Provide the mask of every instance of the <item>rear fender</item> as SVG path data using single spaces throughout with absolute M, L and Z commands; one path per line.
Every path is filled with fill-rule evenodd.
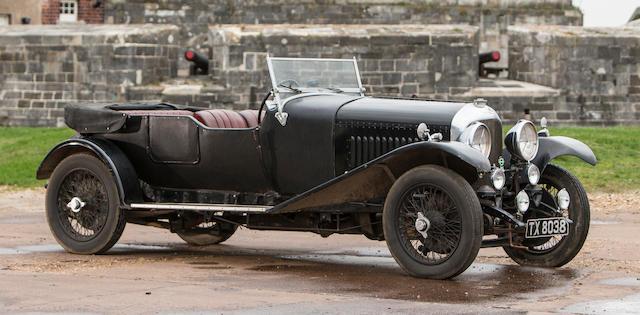
M 454 171 L 461 175 L 470 182 L 474 182 L 477 178 L 479 173 L 490 172 L 491 168 L 489 160 L 476 150 L 461 142 L 417 142 L 398 148 L 324 183 L 298 195 L 272 208 L 268 212 L 275 213 L 295 211 L 306 208 L 313 208 L 366 200 L 379 199 L 384 199 L 389 190 L 397 178 L 407 171 L 420 165 L 431 164 L 441 165 Z
M 85 139 L 70 139 L 62 142 L 57 145 L 49 152 L 40 165 L 36 173 L 36 179 L 48 179 L 61 161 L 67 157 L 79 153 L 91 153 L 100 159 L 111 171 L 119 193 L 121 205 L 126 206 L 133 202 L 138 202 L 143 201 L 141 188 L 140 188 L 136 171 L 124 153 L 114 144 L 106 140 L 91 138 Z
M 596 166 L 597 160 L 593 152 L 587 145 L 582 142 L 572 138 L 560 136 L 553 136 L 551 137 L 539 137 L 539 146 L 537 156 L 531 161 L 540 169 L 541 173 L 549 162 L 558 156 L 567 155 L 575 156 L 592 165 Z

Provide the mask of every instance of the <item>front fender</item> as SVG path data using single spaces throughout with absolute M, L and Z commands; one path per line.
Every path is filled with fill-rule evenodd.
M 97 156 L 111 171 L 119 193 L 121 203 L 123 206 L 135 202 L 143 201 L 142 192 L 138 183 L 138 179 L 136 171 L 124 153 L 114 144 L 106 140 L 91 138 L 84 138 L 80 139 L 69 139 L 58 144 L 49 152 L 40 165 L 36 173 L 36 179 L 48 179 L 61 161 L 72 154 L 87 152 Z
M 441 165 L 457 172 L 470 181 L 476 180 L 478 173 L 491 171 L 490 161 L 478 151 L 460 142 L 425 142 L 413 143 L 400 147 L 317 186 L 291 198 L 273 207 L 267 212 L 274 213 L 297 211 L 301 209 L 327 206 L 351 202 L 384 198 L 395 180 L 405 172 L 420 165 L 431 164 Z
M 551 137 L 539 137 L 539 146 L 537 156 L 531 161 L 540 169 L 541 173 L 549 162 L 558 156 L 567 155 L 575 156 L 590 164 L 596 166 L 597 160 L 593 152 L 587 145 L 582 142 L 572 138 L 561 136 L 553 136 Z

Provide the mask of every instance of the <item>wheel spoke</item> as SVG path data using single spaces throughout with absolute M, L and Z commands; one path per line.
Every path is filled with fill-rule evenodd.
M 73 171 L 66 176 L 60 186 L 57 199 L 58 207 L 58 217 L 65 232 L 73 238 L 79 241 L 88 241 L 97 235 L 102 229 L 106 223 L 108 212 L 108 200 L 106 190 L 101 181 L 94 175 L 87 170 L 79 169 Z M 74 197 L 79 199 L 86 203 L 77 213 L 72 211 L 67 205 Z
M 404 194 L 399 210 L 399 217 L 397 223 L 403 245 L 413 257 L 427 264 L 439 264 L 448 259 L 457 247 L 460 241 L 462 224 L 459 209 L 457 208 L 453 199 L 450 194 L 439 187 L 432 185 L 424 184 L 413 188 Z M 426 238 L 416 230 L 415 223 L 418 217 L 418 213 L 422 214 L 430 223 Z

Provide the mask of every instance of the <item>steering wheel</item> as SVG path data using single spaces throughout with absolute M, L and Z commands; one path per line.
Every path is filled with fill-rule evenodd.
M 295 89 L 294 86 L 301 86 L 296 80 L 292 79 L 286 79 L 279 82 L 278 82 L 277 86 L 280 86 L 291 89 Z

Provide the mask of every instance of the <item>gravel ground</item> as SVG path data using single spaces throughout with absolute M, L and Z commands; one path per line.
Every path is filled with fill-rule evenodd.
M 176 236 L 164 230 L 133 225 L 128 225 L 118 245 L 106 255 L 72 255 L 64 252 L 51 236 L 44 218 L 44 190 L 0 187 L 0 279 L 0 312 L 69 312 L 112 313 L 125 311 L 132 313 L 162 312 L 263 313 L 404 313 L 416 311 L 443 313 L 498 313 L 541 312 L 598 313 L 607 312 L 637 314 L 640 310 L 640 199 L 638 192 L 615 194 L 590 194 L 592 225 L 582 252 L 567 266 L 557 269 L 518 267 L 499 249 L 483 249 L 471 268 L 453 281 L 440 281 L 417 279 L 406 276 L 393 261 L 384 243 L 367 240 L 362 236 L 344 235 L 324 238 L 308 233 L 250 231 L 243 228 L 222 245 L 199 248 L 187 246 Z

